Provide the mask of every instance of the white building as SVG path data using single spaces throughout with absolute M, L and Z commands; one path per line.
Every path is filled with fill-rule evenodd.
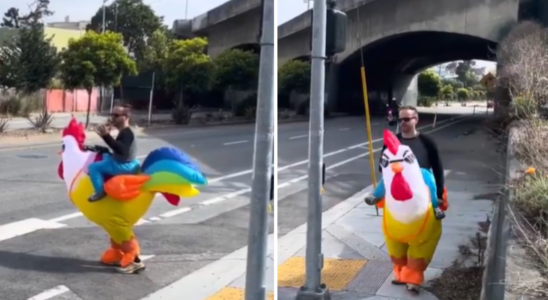
M 64 22 L 51 22 L 46 24 L 47 27 L 54 28 L 66 29 L 79 30 L 85 30 L 87 25 L 91 22 L 87 21 L 70 21 L 69 16 L 66 16 Z

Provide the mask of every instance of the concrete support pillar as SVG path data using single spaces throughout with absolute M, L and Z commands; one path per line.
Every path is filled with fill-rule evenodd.
M 393 85 L 392 94 L 396 99 L 397 103 L 404 105 L 417 106 L 418 100 L 418 74 L 412 75 L 402 74 L 395 78 Z

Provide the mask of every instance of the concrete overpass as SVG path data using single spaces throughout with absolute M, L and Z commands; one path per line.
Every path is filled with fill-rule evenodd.
M 464 59 L 496 60 L 494 49 L 504 35 L 518 20 L 518 12 L 523 1 L 516 0 L 339 0 L 337 7 L 348 14 L 348 26 L 346 51 L 336 56 L 328 69 L 328 103 L 338 109 L 348 111 L 364 110 L 361 98 L 360 65 L 360 50 L 363 51 L 372 108 L 381 109 L 384 99 L 393 97 L 408 104 L 416 104 L 416 88 L 415 74 L 426 68 L 443 62 Z M 278 62 L 280 66 L 289 60 L 309 56 L 311 13 L 306 12 L 278 27 Z M 409 97 L 408 89 L 415 91 L 414 97 Z
M 174 32 L 181 37 L 206 36 L 209 42 L 208 51 L 210 56 L 215 57 L 224 51 L 232 48 L 241 47 L 247 48 L 250 45 L 258 45 L 261 26 L 261 0 L 231 0 L 191 20 L 175 20 L 173 27 Z

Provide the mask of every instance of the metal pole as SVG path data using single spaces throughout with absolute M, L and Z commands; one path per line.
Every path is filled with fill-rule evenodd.
M 150 127 L 151 126 L 152 110 L 153 97 L 155 80 L 155 72 L 153 72 L 152 75 L 152 80 L 151 84 L 149 100 L 148 119 L 148 127 Z
M 107 0 L 103 0 L 102 11 L 102 31 L 100 32 L 104 33 L 106 29 L 106 8 L 105 3 L 106 5 Z M 104 106 L 104 97 L 105 91 L 104 86 L 101 86 L 100 91 L 100 95 L 101 111 Z
M 106 29 L 106 8 L 105 3 L 106 5 L 107 0 L 103 0 L 102 11 L 102 33 L 104 33 Z
M 189 19 L 188 18 L 188 6 L 189 0 L 186 0 L 185 9 L 185 20 Z
M 111 114 L 113 110 L 114 98 L 114 87 L 112 87 L 111 92 L 110 110 L 110 112 Z
M 329 299 L 329 293 L 326 286 L 321 283 L 321 270 L 323 266 L 323 256 L 321 247 L 322 235 L 322 196 L 321 191 L 323 156 L 324 107 L 325 69 L 326 58 L 325 53 L 326 41 L 327 9 L 326 0 L 315 0 L 313 8 L 312 38 L 310 108 L 308 189 L 308 208 L 306 254 L 306 277 L 305 286 L 299 290 L 296 299 Z
M 275 66 L 274 47 L 275 39 L 274 0 L 264 0 L 262 8 L 263 12 L 260 64 L 257 100 L 256 123 L 254 145 L 252 188 L 251 192 L 246 277 L 245 292 L 245 300 L 266 300 L 265 277 L 267 262 L 268 226 L 268 207 L 270 192 L 270 184 L 273 166 L 273 156 L 275 116 L 276 112 L 274 82 L 276 72 Z

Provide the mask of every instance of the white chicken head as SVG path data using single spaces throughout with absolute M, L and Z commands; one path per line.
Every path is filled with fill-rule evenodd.
M 425 185 L 421 170 L 417 160 L 411 149 L 406 145 L 402 145 L 397 137 L 390 130 L 384 130 L 384 143 L 386 147 L 385 151 L 382 153 L 381 162 L 382 173 L 387 195 L 392 197 L 387 197 L 399 202 L 404 202 L 413 199 L 415 190 L 421 193 L 425 189 Z
M 83 165 L 86 159 L 83 149 L 85 138 L 85 128 L 83 124 L 78 122 L 75 118 L 72 118 L 67 127 L 63 130 L 62 135 L 62 142 L 63 140 L 61 156 L 62 160 L 59 165 L 58 172 L 59 177 L 67 182 L 71 182 Z

